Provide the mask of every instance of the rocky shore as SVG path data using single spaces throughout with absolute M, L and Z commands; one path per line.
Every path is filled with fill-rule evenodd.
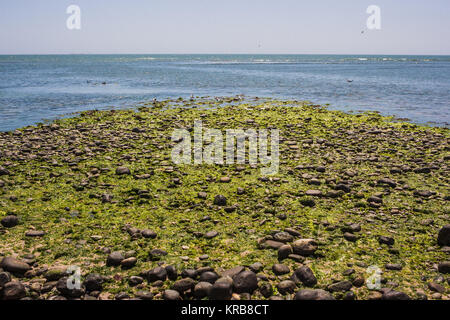
M 150 299 L 183 300 L 198 299 L 359 300 L 450 299 L 450 226 L 449 187 L 450 133 L 447 128 L 433 128 L 402 122 L 373 113 L 349 114 L 302 102 L 266 99 L 199 98 L 188 100 L 171 100 L 142 104 L 134 110 L 88 111 L 76 116 L 0 134 L 0 300 L 30 299 L 49 300 L 73 299 L 96 300 Z M 175 165 L 170 158 L 175 143 L 171 139 L 173 129 L 191 129 L 198 118 L 206 126 L 223 130 L 237 128 L 250 129 L 275 128 L 280 130 L 280 163 L 278 175 L 261 177 L 260 165 Z M 80 283 L 76 285 L 78 271 Z

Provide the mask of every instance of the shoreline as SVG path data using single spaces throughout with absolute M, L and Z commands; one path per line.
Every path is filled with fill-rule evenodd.
M 449 259 L 448 224 L 450 212 L 448 191 L 450 131 L 445 127 L 435 127 L 396 121 L 373 112 L 353 114 L 303 102 L 262 98 L 251 103 L 231 97 L 220 101 L 214 99 L 174 100 L 179 107 L 167 108 L 168 102 L 147 103 L 132 109 L 85 111 L 74 117 L 59 119 L 40 126 L 29 126 L 0 134 L 0 267 L 16 281 L 13 299 L 142 299 L 189 300 L 207 297 L 211 299 L 319 299 L 370 300 L 403 298 L 449 300 L 448 263 Z M 280 170 L 275 176 L 265 177 L 260 174 L 261 165 L 174 165 L 170 157 L 174 142 L 170 140 L 173 129 L 192 130 L 195 119 L 201 119 L 207 127 L 220 129 L 280 129 Z M 79 266 L 83 284 L 80 289 L 67 288 L 67 268 Z M 378 288 L 370 290 L 365 283 L 374 267 L 382 272 Z

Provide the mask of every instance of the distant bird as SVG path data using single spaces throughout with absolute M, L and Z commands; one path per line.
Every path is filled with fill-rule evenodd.
M 351 83 L 355 80 L 348 79 L 347 82 L 350 83 Z
M 157 99 L 155 98 L 153 98 L 153 103 L 156 104 L 157 103 Z

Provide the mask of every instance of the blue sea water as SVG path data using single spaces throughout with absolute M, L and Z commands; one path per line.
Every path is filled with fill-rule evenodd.
M 7 131 L 82 110 L 130 107 L 140 102 L 151 100 L 155 97 L 159 99 L 196 96 L 230 96 L 240 94 L 251 96 L 285 98 L 311 101 L 318 104 L 330 104 L 330 108 L 347 111 L 371 110 L 408 119 L 414 122 L 443 126 L 448 126 L 450 119 L 450 56 L 374 56 L 352 55 L 60 55 L 12 56 L 2 55 L 0 59 L 0 131 Z

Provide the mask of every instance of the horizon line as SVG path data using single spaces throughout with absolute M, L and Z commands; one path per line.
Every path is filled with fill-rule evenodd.
M 38 55 L 43 56 L 72 55 L 137 55 L 348 55 L 379 56 L 450 56 L 450 53 L 446 54 L 413 54 L 409 53 L 405 54 L 373 53 L 312 53 L 0 53 L 0 56 L 25 56 Z

